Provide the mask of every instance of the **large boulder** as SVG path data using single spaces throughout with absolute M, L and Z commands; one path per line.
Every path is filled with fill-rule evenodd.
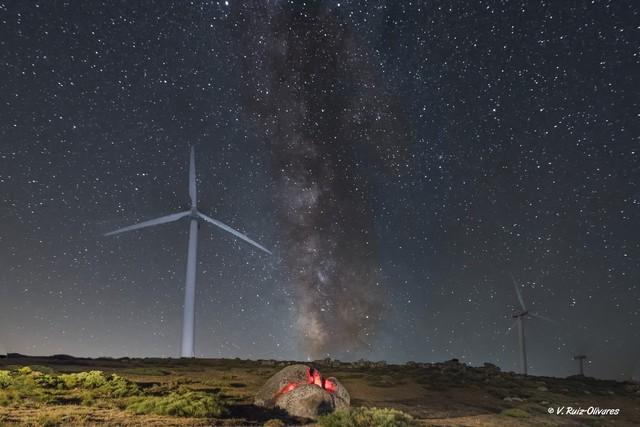
M 350 395 L 344 386 L 334 377 L 328 377 L 325 382 L 325 387 L 328 391 L 332 393 L 334 398 L 336 409 L 341 409 L 350 407 Z
M 303 384 L 286 393 L 280 395 L 276 401 L 276 406 L 285 411 L 290 415 L 299 417 L 310 418 L 316 418 L 320 416 L 334 411 L 336 407 L 333 397 L 328 391 L 314 384 Z
M 332 377 L 325 379 L 321 376 L 320 372 L 308 366 L 298 364 L 286 367 L 272 376 L 257 393 L 254 402 L 258 406 L 271 408 L 278 407 L 293 416 L 309 418 L 315 418 L 338 409 L 348 408 L 350 404 L 350 396 L 347 390 L 336 378 Z
M 301 364 L 294 364 L 286 367 L 270 377 L 257 393 L 254 401 L 255 405 L 264 407 L 273 408 L 279 394 L 290 384 L 303 384 L 307 382 L 309 367 Z

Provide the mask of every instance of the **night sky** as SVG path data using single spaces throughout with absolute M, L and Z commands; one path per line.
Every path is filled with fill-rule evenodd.
M 578 372 L 573 354 L 588 354 L 587 375 L 621 379 L 640 378 L 640 168 L 638 3 L 630 1 L 559 2 L 509 1 L 410 2 L 406 1 L 158 1 L 138 2 L 20 1 L 0 2 L 0 352 L 89 356 L 175 356 L 179 354 L 188 227 L 186 220 L 111 237 L 102 234 L 133 223 L 189 208 L 187 181 L 189 146 L 196 146 L 200 210 L 243 232 L 274 252 L 272 257 L 206 223 L 200 227 L 196 313 L 196 354 L 200 357 L 311 359 L 329 356 L 343 360 L 441 361 L 453 358 L 475 365 L 490 361 L 507 370 L 518 370 L 517 334 L 506 332 L 518 307 L 512 276 L 520 283 L 526 304 L 555 323 L 533 318 L 526 323 L 530 374 L 567 375 Z

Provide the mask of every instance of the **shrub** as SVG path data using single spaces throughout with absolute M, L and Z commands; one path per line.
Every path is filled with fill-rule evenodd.
M 219 395 L 214 395 L 202 392 L 192 391 L 182 393 L 172 393 L 167 396 L 157 397 L 147 397 L 141 398 L 128 406 L 127 409 L 137 414 L 145 414 L 168 415 L 183 417 L 197 417 L 201 418 L 210 417 L 219 417 L 228 414 L 226 403 Z
M 64 390 L 81 389 L 91 391 L 93 395 L 107 397 L 125 397 L 139 395 L 141 392 L 140 388 L 134 383 L 118 375 L 114 374 L 107 376 L 101 371 L 89 371 L 76 373 L 56 375 L 41 374 L 34 377 L 35 382 L 41 387 L 46 388 L 55 388 Z
M 318 425 L 322 427 L 369 427 L 373 426 L 380 427 L 407 427 L 416 425 L 412 417 L 404 412 L 388 408 L 367 408 L 362 407 L 349 410 L 340 410 L 328 415 L 321 417 L 318 421 Z
M 44 388 L 56 388 L 62 382 L 58 376 L 46 374 L 40 374 L 42 375 L 37 375 L 34 379 L 36 383 L 40 386 Z
M 18 373 L 22 375 L 28 375 L 32 373 L 33 372 L 31 368 L 28 366 L 23 366 L 18 369 Z
M 65 374 L 58 376 L 64 385 L 64 388 L 70 389 L 77 388 L 82 388 L 93 389 L 98 388 L 106 384 L 108 380 L 102 371 L 93 370 L 93 371 Z
M 5 388 L 12 384 L 13 380 L 9 371 L 4 370 L 0 370 L 0 388 Z
M 282 420 L 276 419 L 270 419 L 262 426 L 265 427 L 285 427 L 286 425 Z
M 141 392 L 140 388 L 135 383 L 113 373 L 108 379 L 107 383 L 99 389 L 102 393 L 110 397 L 125 397 L 130 396 L 139 395 Z

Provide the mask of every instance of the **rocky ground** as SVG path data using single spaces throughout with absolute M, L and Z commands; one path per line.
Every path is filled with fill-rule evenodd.
M 560 378 L 540 377 L 526 377 L 512 373 L 502 372 L 495 366 L 470 367 L 454 360 L 442 363 L 410 363 L 403 365 L 388 365 L 383 362 L 368 362 L 342 363 L 331 359 L 312 363 L 325 375 L 336 377 L 349 390 L 352 405 L 393 408 L 411 414 L 421 426 L 635 426 L 640 425 L 640 385 L 581 377 Z M 73 424 L 144 425 L 148 426 L 189 425 L 262 425 L 270 419 L 282 419 L 293 425 L 312 425 L 312 421 L 289 417 L 279 412 L 253 406 L 254 396 L 269 377 L 292 362 L 268 360 L 248 361 L 236 359 L 87 359 L 62 356 L 44 358 L 11 355 L 0 359 L 0 370 L 15 370 L 23 366 L 49 373 L 101 370 L 106 374 L 115 373 L 136 383 L 141 389 L 150 390 L 170 389 L 178 386 L 190 389 L 222 394 L 230 403 L 228 416 L 217 418 L 184 418 L 155 415 L 136 415 L 124 408 L 106 401 L 82 402 L 73 399 L 39 402 L 17 400 L 0 402 L 0 424 L 61 425 Z M 590 410 L 619 409 L 618 414 L 597 416 L 585 413 Z M 566 414 L 569 408 L 586 410 L 583 414 Z

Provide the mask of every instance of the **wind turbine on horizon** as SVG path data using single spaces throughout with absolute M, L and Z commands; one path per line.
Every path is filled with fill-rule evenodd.
M 549 322 L 553 322 L 553 320 L 529 310 L 526 307 L 518 284 L 514 276 L 512 274 L 512 278 L 519 303 L 522 311 L 511 316 L 517 320 L 509 327 L 508 332 L 510 332 L 517 324 L 519 333 L 520 360 L 522 372 L 524 375 L 528 375 L 528 370 L 525 339 L 525 318 L 528 316 L 538 318 Z
M 189 194 L 191 201 L 191 208 L 187 211 L 172 214 L 139 223 L 104 234 L 105 236 L 109 236 L 147 227 L 173 222 L 183 218 L 188 217 L 190 221 L 185 289 L 181 353 L 182 357 L 190 358 L 194 357 L 194 334 L 195 312 L 196 266 L 199 222 L 203 220 L 216 226 L 249 243 L 270 255 L 270 251 L 245 235 L 223 223 L 204 214 L 197 209 L 196 175 L 195 166 L 195 151 L 192 145 L 190 153 L 189 178 Z

